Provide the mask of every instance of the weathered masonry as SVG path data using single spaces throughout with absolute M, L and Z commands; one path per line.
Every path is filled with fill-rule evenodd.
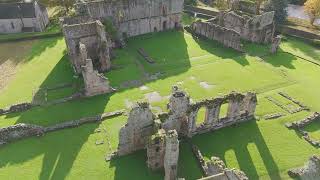
M 107 40 L 106 33 L 103 26 L 100 21 L 91 21 L 84 17 L 79 18 L 67 18 L 61 19 L 62 28 L 64 34 L 69 56 L 74 69 L 77 74 L 81 74 L 82 70 L 82 66 L 86 65 L 86 58 L 83 58 L 80 49 L 80 44 L 84 45 L 86 49 L 88 58 L 92 59 L 94 66 L 101 72 L 105 71 L 110 69 L 111 65 L 110 56 L 110 52 L 109 50 L 111 42 Z
M 70 60 L 75 72 L 78 74 L 82 74 L 84 81 L 85 89 L 84 96 L 92 96 L 96 95 L 111 92 L 115 90 L 109 85 L 108 79 L 98 72 L 103 72 L 108 70 L 111 68 L 110 51 L 110 46 L 111 42 L 107 39 L 107 35 L 105 31 L 103 26 L 100 21 L 92 21 L 88 18 L 83 17 L 79 18 L 67 18 L 61 19 L 63 30 Z
M 212 40 L 216 40 L 224 45 L 224 46 L 232 48 L 238 51 L 243 51 L 241 39 L 252 42 L 257 43 L 271 43 L 273 39 L 275 29 L 274 22 L 274 12 L 267 12 L 260 15 L 254 15 L 250 16 L 234 11 L 230 11 L 226 12 L 220 12 L 218 16 L 214 18 L 210 19 L 206 21 L 198 21 L 194 22 L 191 26 L 191 30 L 195 33 L 202 36 Z
M 142 149 L 147 149 L 147 166 L 152 169 L 165 169 L 165 179 L 176 179 L 179 150 L 179 145 L 178 136 L 183 137 L 191 137 L 195 135 L 208 132 L 239 123 L 254 119 L 254 113 L 256 108 L 257 102 L 256 94 L 251 92 L 244 94 L 233 92 L 227 95 L 194 103 L 191 103 L 188 95 L 183 91 L 174 86 L 172 94 L 169 99 L 168 108 L 169 112 L 156 115 L 153 114 L 148 103 L 140 103 L 132 109 L 129 115 L 127 124 L 121 128 L 119 135 L 119 142 L 117 155 L 126 155 Z M 206 107 L 206 114 L 204 122 L 197 125 L 197 116 L 198 112 L 201 107 Z M 226 117 L 219 117 L 221 105 L 228 103 L 228 111 Z
M 84 15 L 103 22 L 107 19 L 111 19 L 116 28 L 123 37 L 130 37 L 148 33 L 166 30 L 181 27 L 181 21 L 183 9 L 184 0 L 119 0 L 115 1 L 111 0 L 99 0 L 97 1 L 83 1 L 75 4 L 76 11 L 78 15 Z

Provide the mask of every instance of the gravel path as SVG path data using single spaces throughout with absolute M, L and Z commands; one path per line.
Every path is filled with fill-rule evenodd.
M 304 11 L 304 7 L 302 6 L 289 4 L 287 9 L 288 15 L 288 17 L 297 18 L 305 20 L 309 20 L 309 18 L 308 14 Z M 318 18 L 315 22 L 316 25 L 320 25 L 320 18 Z

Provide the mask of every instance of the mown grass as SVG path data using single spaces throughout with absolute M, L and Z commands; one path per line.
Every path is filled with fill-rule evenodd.
M 39 107 L 22 113 L 0 116 L 0 128 L 17 123 L 31 123 L 45 126 L 96 114 L 126 108 L 126 101 L 132 101 L 143 100 L 145 93 L 157 91 L 163 97 L 169 95 L 172 85 L 179 83 L 181 87 L 189 93 L 193 101 L 228 93 L 233 90 L 244 91 L 254 90 L 258 92 L 258 103 L 256 117 L 261 121 L 251 121 L 235 127 L 230 127 L 214 132 L 196 136 L 192 139 L 193 143 L 198 145 L 207 160 L 213 155 L 218 156 L 225 161 L 228 167 L 239 168 L 247 173 L 251 179 L 284 179 L 288 178 L 286 171 L 291 168 L 303 165 L 311 154 L 319 154 L 319 150 L 311 146 L 297 135 L 295 132 L 284 127 L 285 122 L 301 120 L 311 112 L 302 112 L 291 115 L 264 98 L 268 95 L 277 96 L 278 91 L 283 91 L 309 106 L 314 111 L 320 111 L 319 77 L 320 70 L 318 66 L 282 51 L 288 51 L 306 58 L 311 58 L 316 61 L 320 61 L 319 56 L 308 53 L 318 50 L 297 40 L 290 38 L 281 45 L 280 54 L 264 56 L 262 60 L 256 56 L 268 51 L 268 47 L 246 44 L 249 54 L 242 54 L 226 48 L 214 42 L 194 38 L 188 34 L 181 32 L 165 32 L 133 38 L 129 41 L 126 48 L 115 52 L 116 57 L 113 61 L 116 69 L 106 74 L 113 86 L 119 86 L 125 81 L 141 79 L 146 73 L 152 74 L 160 71 L 162 75 L 159 79 L 143 83 L 149 88 L 143 91 L 136 87 L 122 89 L 115 93 L 88 98 L 47 107 Z M 104 162 L 104 156 L 110 152 L 107 142 L 99 146 L 95 145 L 96 140 L 110 140 L 112 150 L 116 149 L 118 141 L 118 132 L 120 128 L 126 121 L 126 116 L 116 117 L 99 124 L 92 124 L 73 129 L 64 130 L 48 134 L 43 137 L 25 139 L 0 148 L 0 179 L 9 179 L 13 173 L 17 179 L 154 179 L 162 179 L 162 172 L 152 172 L 146 168 L 144 150 L 109 162 Z M 63 83 L 77 81 L 74 77 L 65 52 L 65 45 L 63 39 L 54 38 L 42 40 L 35 44 L 29 56 L 28 61 L 20 65 L 16 76 L 0 95 L 0 108 L 21 101 L 31 100 L 33 89 Z M 201 173 L 187 143 L 181 141 L 179 165 L 179 176 L 188 179 L 195 179 L 201 177 Z M 157 63 L 149 65 L 137 52 L 137 48 L 143 48 Z M 287 115 L 280 119 L 269 121 L 262 120 L 264 115 L 281 111 Z M 52 99 L 70 94 L 70 90 L 58 91 L 58 95 L 53 94 Z M 166 99 L 151 104 L 165 110 Z M 213 86 L 209 90 L 200 86 L 199 82 L 205 82 Z M 94 133 L 97 128 L 104 129 L 101 133 Z M 142 64 L 143 69 L 136 64 Z

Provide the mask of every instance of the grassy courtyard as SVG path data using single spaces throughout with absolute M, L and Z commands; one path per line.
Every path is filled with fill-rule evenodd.
M 244 92 L 255 90 L 258 94 L 258 104 L 256 118 L 260 121 L 251 121 L 236 127 L 230 127 L 214 132 L 196 136 L 192 140 L 208 159 L 212 156 L 217 156 L 223 159 L 229 168 L 240 168 L 252 179 L 288 179 L 287 169 L 303 165 L 310 155 L 320 153 L 320 151 L 306 142 L 292 130 L 288 130 L 284 125 L 287 122 L 302 119 L 311 113 L 306 111 L 290 114 L 265 98 L 271 96 L 287 106 L 290 102 L 278 96 L 278 92 L 284 92 L 310 107 L 312 111 L 320 111 L 319 79 L 320 75 L 320 67 L 310 62 L 320 62 L 320 50 L 293 38 L 285 38 L 281 46 L 280 52 L 275 55 L 268 55 L 268 46 L 245 44 L 248 53 L 244 54 L 223 47 L 218 43 L 195 38 L 185 32 L 165 32 L 155 34 L 150 34 L 130 39 L 126 47 L 115 51 L 116 57 L 113 61 L 114 70 L 105 73 L 114 87 L 119 88 L 116 93 L 98 96 L 45 107 L 38 107 L 22 113 L 0 116 L 0 128 L 19 123 L 30 123 L 46 126 L 91 115 L 123 109 L 129 109 L 131 104 L 137 101 L 149 101 L 154 112 L 166 111 L 167 96 L 170 95 L 171 86 L 177 84 L 189 93 L 193 101 L 228 93 L 233 90 Z M 104 159 L 106 155 L 117 148 L 119 128 L 126 123 L 126 115 L 106 120 L 100 124 L 92 124 L 47 134 L 43 137 L 26 139 L 0 147 L 0 179 L 149 179 L 163 179 L 163 172 L 151 172 L 146 166 L 146 157 L 143 151 L 107 162 Z M 32 47 L 19 62 L 15 74 L 4 88 L 0 89 L 0 107 L 5 107 L 11 104 L 32 100 L 32 96 L 39 88 L 50 87 L 64 83 L 78 83 L 80 79 L 74 76 L 66 52 L 65 44 L 63 38 L 49 38 L 32 42 Z M 201 177 L 201 172 L 193 158 L 190 148 L 185 142 L 181 142 L 179 162 L 179 177 L 193 180 Z M 48 97 L 54 99 L 71 95 L 76 90 L 67 88 L 54 92 L 49 92 Z M 137 48 L 143 48 L 157 63 L 149 65 L 137 52 Z M 287 115 L 279 119 L 267 121 L 263 119 L 264 115 L 281 112 Z M 105 141 L 104 145 L 95 145 L 96 141 Z M 204 114 L 201 110 L 199 118 L 201 122 Z M 0 44 L 0 52 L 7 47 Z M 150 76 L 155 75 L 156 79 L 150 80 Z M 3 62 L 11 61 L 7 57 Z M 102 130 L 99 134 L 96 129 Z

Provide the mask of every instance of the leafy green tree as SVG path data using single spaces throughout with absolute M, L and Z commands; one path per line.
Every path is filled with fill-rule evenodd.
M 41 3 L 47 6 L 48 7 L 56 7 L 58 6 L 63 7 L 66 13 L 70 13 L 69 12 L 72 8 L 75 2 L 75 0 L 40 0 L 40 4 Z
M 307 1 L 304 5 L 304 7 L 305 11 L 309 14 L 310 18 L 310 22 L 313 26 L 315 20 L 316 20 L 317 17 L 320 17 L 320 0 L 307 0 Z
M 288 1 L 286 0 L 269 0 L 266 4 L 266 5 L 265 9 L 268 11 L 275 11 L 275 20 L 276 24 L 281 24 L 285 22 L 288 14 L 286 9 L 288 6 Z

